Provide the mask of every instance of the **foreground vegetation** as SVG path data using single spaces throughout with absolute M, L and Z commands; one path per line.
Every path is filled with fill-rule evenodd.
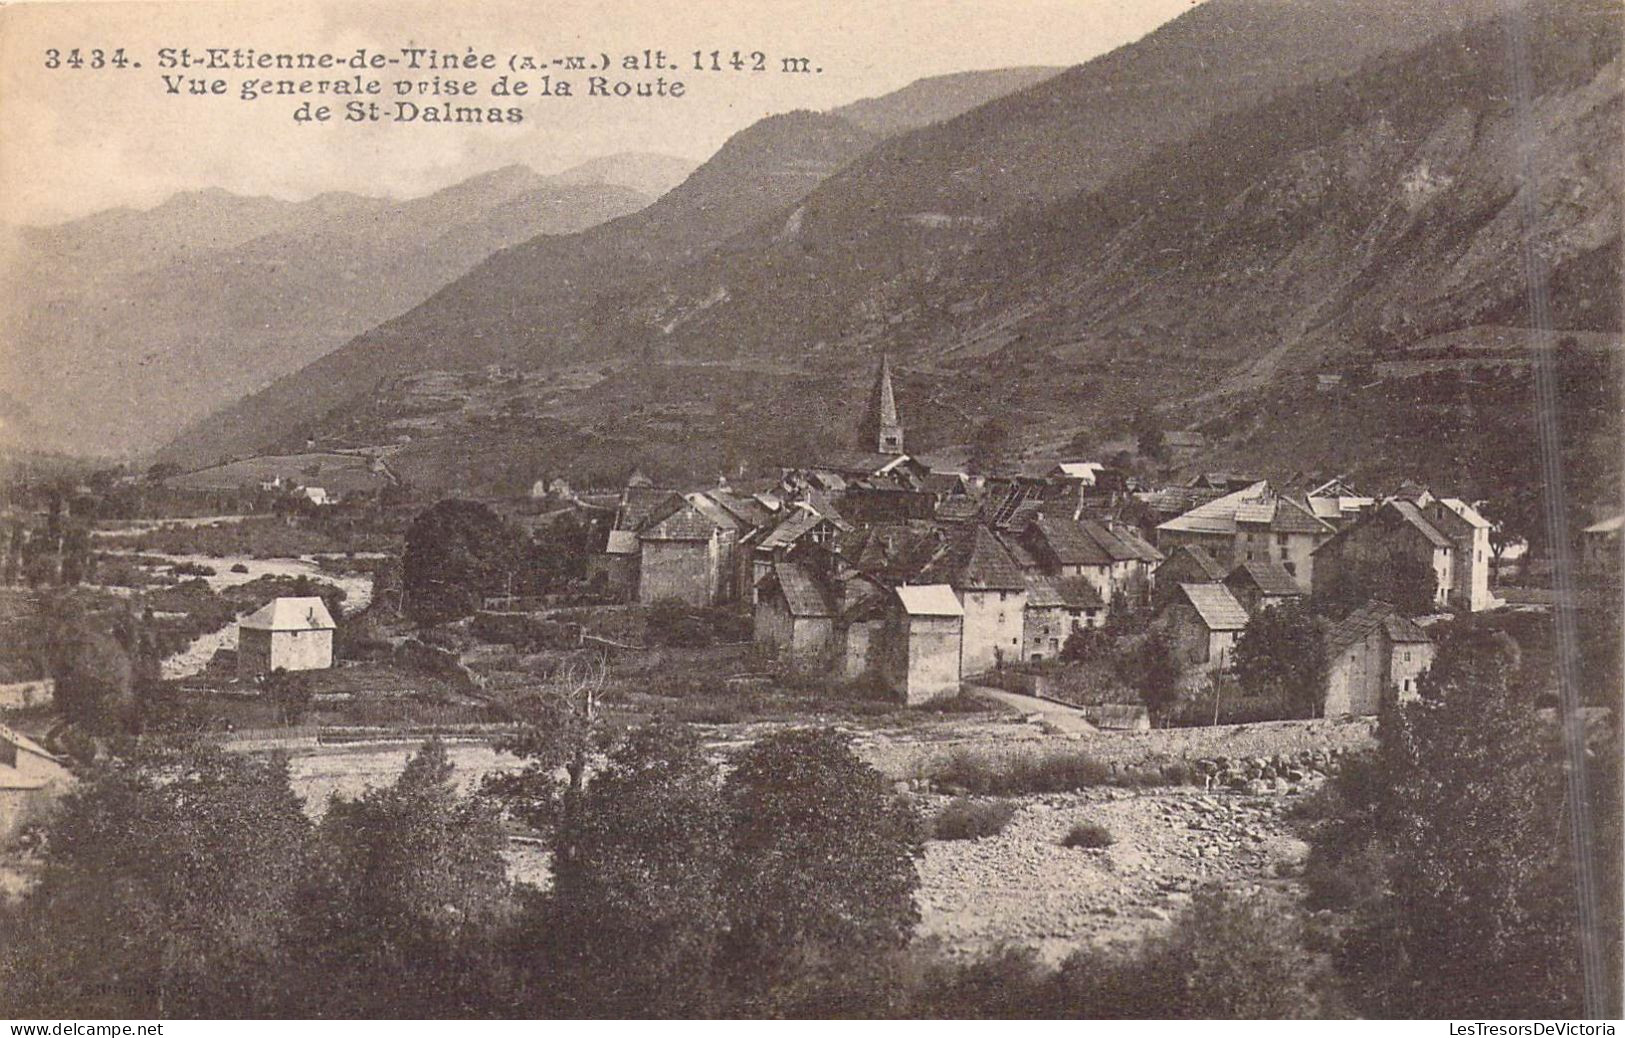
M 881 1017 L 1573 1017 L 1620 1008 L 1583 1002 L 1572 847 L 1562 836 L 1571 811 L 1589 811 L 1608 978 L 1619 980 L 1618 746 L 1597 752 L 1591 799 L 1582 806 L 1567 799 L 1550 729 L 1539 721 L 1510 642 L 1495 633 L 1465 628 L 1445 643 L 1418 700 L 1384 717 L 1380 750 L 1345 771 L 1301 812 L 1314 846 L 1305 877 L 1314 923 L 1276 896 L 1201 890 L 1161 934 L 1128 951 L 1079 950 L 1053 970 L 1021 948 L 952 962 L 912 943 L 923 838 L 973 838 L 999 831 L 1007 804 L 957 801 L 929 824 L 833 730 L 804 728 L 762 738 L 724 778 L 686 726 L 648 726 L 616 738 L 577 688 L 531 706 L 529 732 L 512 746 L 530 765 L 468 796 L 457 794 L 442 747 L 427 744 L 392 787 L 333 802 L 313 826 L 289 789 L 287 765 L 196 748 L 153 749 L 94 768 L 48 829 L 41 882 L 0 920 L 0 982 L 19 1015 L 443 1017 L 810 1016 Z M 554 856 L 548 890 L 509 884 L 502 855 L 504 817 L 543 835 Z M 1083 826 L 1065 836 L 1068 847 L 1109 848 L 1111 832 Z M 607 762 L 589 777 L 584 762 L 600 749 Z

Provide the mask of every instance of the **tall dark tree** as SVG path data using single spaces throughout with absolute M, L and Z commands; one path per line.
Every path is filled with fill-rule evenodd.
M 1164 720 L 1179 700 L 1181 694 L 1180 667 L 1171 638 L 1165 631 L 1157 629 L 1148 634 L 1134 653 L 1129 665 L 1135 686 L 1151 717 L 1159 722 Z
M 482 503 L 446 498 L 417 516 L 406 533 L 403 561 L 403 583 L 407 613 L 422 623 L 439 623 L 469 615 L 478 607 L 480 596 L 505 590 L 515 567 L 512 534 L 498 516 Z
M 560 1003 L 549 1008 L 567 1015 L 690 1017 L 713 1014 L 715 986 L 711 970 L 725 915 L 718 884 L 725 857 L 728 827 L 717 770 L 690 729 L 674 726 L 637 729 L 611 755 L 605 768 L 593 776 L 580 805 L 566 818 L 560 840 L 574 851 L 557 862 L 540 933 Z
M 1326 651 L 1321 624 L 1307 605 L 1300 602 L 1290 602 L 1260 611 L 1251 617 L 1238 640 L 1232 656 L 1233 667 L 1243 691 L 1250 695 L 1282 696 L 1292 703 L 1299 716 L 1318 717 L 1324 708 Z
M 779 732 L 756 743 L 726 780 L 725 795 L 731 819 L 731 848 L 722 879 L 729 922 L 720 964 L 751 1013 L 809 1013 L 839 980 L 882 980 L 887 955 L 907 946 L 919 917 L 913 896 L 919 881 L 915 862 L 922 852 L 920 821 L 911 805 L 896 796 L 883 776 L 853 753 L 849 738 L 829 728 Z
M 1338 620 L 1371 601 L 1378 600 L 1392 604 L 1408 617 L 1424 615 L 1439 610 L 1436 598 L 1437 577 L 1431 565 L 1411 552 L 1395 550 L 1377 558 L 1346 561 L 1330 570 L 1324 580 L 1317 577 L 1313 607 L 1319 612 Z
M 394 784 L 351 800 L 334 797 L 314 837 L 308 880 L 301 891 L 294 940 L 302 952 L 300 989 L 310 1001 L 296 1009 L 304 1015 L 435 1016 L 473 1012 L 493 1004 L 492 989 L 501 983 L 496 940 L 513 909 L 502 851 L 506 841 L 495 816 L 480 801 L 458 794 L 444 745 L 433 740 L 412 757 Z
M 1509 1017 L 1570 1016 L 1581 1011 L 1577 927 L 1579 912 L 1564 864 L 1562 773 L 1552 731 L 1536 717 L 1533 697 L 1521 680 L 1518 648 L 1509 638 L 1478 625 L 1459 624 L 1444 637 L 1438 655 L 1419 685 L 1419 700 L 1391 707 L 1383 722 L 1376 770 L 1347 799 L 1351 812 L 1337 833 L 1345 861 L 1357 853 L 1378 864 L 1380 894 L 1357 900 L 1357 924 L 1343 950 L 1353 996 L 1373 1015 L 1435 1018 L 1460 1015 Z M 1364 848 L 1352 837 L 1347 822 L 1367 827 Z
M 276 1014 L 283 1002 L 286 971 L 280 932 L 298 879 L 309 826 L 291 789 L 285 759 L 264 760 L 201 748 L 178 757 L 151 757 L 99 766 L 66 798 L 45 842 L 45 871 L 0 939 L 0 989 L 7 993 L 7 1009 L 18 1015 L 72 1015 L 124 1017 L 228 1017 Z

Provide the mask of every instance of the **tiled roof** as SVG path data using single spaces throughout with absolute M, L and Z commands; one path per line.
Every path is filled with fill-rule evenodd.
M 1164 558 L 1163 553 L 1143 538 L 1137 530 L 1127 524 L 1118 524 L 1109 528 L 1109 532 L 1128 548 L 1136 559 L 1158 565 Z
M 674 491 L 642 486 L 627 486 L 621 498 L 616 523 L 618 529 L 634 530 L 645 524 L 652 513 L 668 504 L 677 496 Z
M 627 530 L 611 530 L 608 534 L 605 550 L 606 554 L 632 554 L 637 552 L 638 538 L 635 532 Z
M 832 472 L 845 476 L 866 476 L 875 474 L 890 468 L 900 462 L 908 460 L 906 455 L 851 451 L 847 452 L 832 452 L 821 456 L 806 468 Z
M 1373 601 L 1357 609 L 1327 632 L 1327 652 L 1334 656 L 1363 641 L 1380 627 L 1390 640 L 1399 643 L 1428 643 L 1432 640 L 1418 625 L 1403 616 L 1389 603 Z
M 1294 577 L 1273 559 L 1244 561 L 1234 569 L 1226 579 L 1226 583 L 1233 584 L 1244 582 L 1253 583 L 1265 596 L 1299 596 L 1303 594 Z
M 332 630 L 336 626 L 322 599 L 316 596 L 302 597 L 284 597 L 276 599 L 239 621 L 239 628 L 275 631 L 311 630 Z
M 1059 608 L 1078 609 L 1102 609 L 1105 604 L 1095 587 L 1086 578 L 1061 578 L 1028 572 L 1025 576 L 1028 594 L 1027 605 L 1029 609 Z
M 763 583 L 775 583 L 782 592 L 792 617 L 830 617 L 836 614 L 834 599 L 827 588 L 805 567 L 798 563 L 790 562 L 780 562 L 775 564 L 772 574 Z
M 708 541 L 719 525 L 696 507 L 693 502 L 679 497 L 667 508 L 657 512 L 639 533 L 639 539 L 643 541 Z
M 1104 566 L 1112 563 L 1113 557 L 1096 538 L 1091 536 L 1080 522 L 1056 519 L 1041 516 L 1031 526 L 1060 565 Z
M 1157 573 L 1160 582 L 1162 570 L 1174 566 L 1176 560 L 1186 562 L 1210 582 L 1221 582 L 1226 575 L 1222 567 L 1202 546 L 1186 544 L 1179 547 L 1169 556 Z M 1178 566 L 1173 571 L 1177 572 Z
M 1616 532 L 1625 527 L 1625 513 L 1598 522 L 1586 527 L 1583 533 L 1594 534 Z
M 773 515 L 763 504 L 752 497 L 738 495 L 729 490 L 719 488 L 705 492 L 707 496 L 731 514 L 742 526 L 753 527 L 761 526 L 771 522 Z
M 1397 499 L 1389 502 L 1386 507 L 1399 516 L 1405 522 L 1420 532 L 1435 548 L 1447 548 L 1451 546 L 1449 539 L 1436 528 L 1425 516 L 1417 505 L 1410 501 Z
M 1156 513 L 1179 515 L 1221 496 L 1222 492 L 1208 488 L 1184 487 L 1168 487 L 1160 490 L 1137 493 L 1136 498 Z
M 1278 498 L 1276 510 L 1270 524 L 1270 531 L 1279 533 L 1329 534 L 1335 531 L 1332 525 L 1315 516 L 1305 504 L 1288 497 Z
M 1491 525 L 1474 507 L 1457 498 L 1440 498 L 1438 503 L 1460 518 L 1470 526 L 1476 529 L 1488 529 Z
M 1276 502 L 1273 498 L 1265 500 L 1245 502 L 1238 505 L 1233 514 L 1236 523 L 1269 524 L 1274 518 L 1276 510 Z
M 911 615 L 942 616 L 963 616 L 963 609 L 950 586 L 943 584 L 925 585 L 904 585 L 897 588 L 896 593 L 905 612 Z
M 1268 483 L 1261 481 L 1245 488 L 1209 501 L 1159 525 L 1157 529 L 1175 532 L 1233 534 L 1236 530 L 1236 511 L 1242 504 L 1258 502 L 1263 499 L 1268 489 Z
M 932 583 L 941 582 L 962 590 L 1025 590 L 1025 582 L 1020 568 L 990 530 L 979 525 L 964 530 L 947 543 L 944 548 L 921 572 L 921 579 Z
M 1182 595 L 1195 608 L 1203 623 L 1211 631 L 1232 631 L 1244 629 L 1249 619 L 1245 609 L 1224 584 L 1208 584 L 1183 583 L 1179 586 Z
M 822 522 L 829 521 L 842 530 L 850 529 L 849 525 L 837 517 L 833 518 L 821 514 L 810 505 L 803 503 L 791 507 L 783 521 L 773 528 L 760 542 L 760 546 L 766 548 L 777 548 L 791 545 Z

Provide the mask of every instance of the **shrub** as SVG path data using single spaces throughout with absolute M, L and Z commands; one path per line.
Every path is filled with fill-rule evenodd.
M 240 563 L 234 563 L 230 568 L 230 572 L 242 574 L 249 572 L 248 568 L 245 563 L 238 562 Z
M 966 798 L 955 798 L 931 819 L 930 840 L 969 840 L 996 835 L 1003 831 L 1018 809 L 1018 804 L 1007 800 L 979 801 Z
M 962 691 L 952 696 L 940 697 L 919 704 L 916 709 L 923 712 L 948 713 L 985 713 L 994 710 L 995 706 L 983 698 L 971 692 Z M 875 698 L 891 695 L 890 690 L 882 685 Z
M 1103 826 L 1092 822 L 1076 823 L 1061 841 L 1063 847 L 1071 848 L 1102 849 L 1112 846 L 1115 842 L 1115 836 Z
M 1110 769 L 1085 753 L 1073 751 L 1055 751 L 1047 753 L 1024 753 L 998 757 L 967 751 L 958 751 L 942 762 L 931 777 L 938 784 L 957 787 L 970 794 L 1000 795 L 1065 792 L 1108 784 L 1111 779 Z
M 183 561 L 170 566 L 171 572 L 179 576 L 198 577 L 208 577 L 217 575 L 217 570 L 209 566 L 188 561 Z

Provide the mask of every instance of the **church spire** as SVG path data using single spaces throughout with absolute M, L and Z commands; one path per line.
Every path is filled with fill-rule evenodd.
M 903 454 L 903 429 L 899 419 L 895 398 L 889 357 L 883 353 L 866 411 L 860 447 L 865 450 L 871 449 L 884 454 Z

